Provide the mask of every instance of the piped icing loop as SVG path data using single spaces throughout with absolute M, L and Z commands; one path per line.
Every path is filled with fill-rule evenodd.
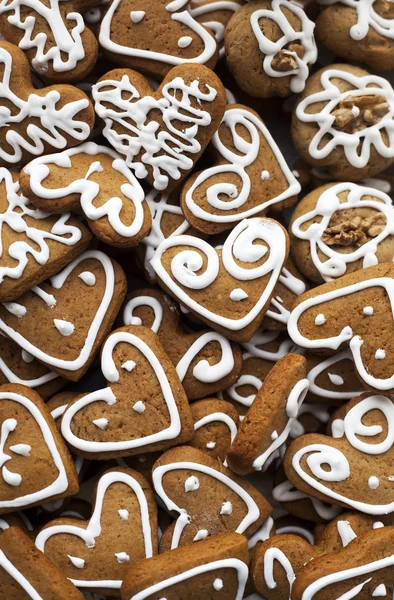
M 359 41 L 365 39 L 368 33 L 370 28 L 383 37 L 394 40 L 394 18 L 386 18 L 375 10 L 376 0 L 318 0 L 318 3 L 324 6 L 329 6 L 339 2 L 344 5 L 355 9 L 357 16 L 357 23 L 350 28 L 349 32 L 351 39 Z

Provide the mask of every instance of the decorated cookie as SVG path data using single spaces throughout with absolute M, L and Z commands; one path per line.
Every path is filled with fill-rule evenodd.
M 263 216 L 268 212 L 277 211 L 296 202 L 300 187 L 273 138 L 256 112 L 246 106 L 229 104 L 226 109 L 221 125 L 213 137 L 210 147 L 214 158 L 213 166 L 194 174 L 186 182 L 181 193 L 181 207 L 187 219 L 192 226 L 204 233 L 212 235 L 231 228 L 246 217 Z
M 151 559 L 142 561 L 131 566 L 127 573 L 121 590 L 122 594 L 122 600 L 153 600 L 160 597 L 164 597 L 168 600 L 176 600 L 189 597 L 192 590 L 194 600 L 206 600 L 211 597 L 220 600 L 242 600 L 248 576 L 248 567 L 249 559 L 247 543 L 244 537 L 235 533 L 227 533 L 206 540 L 189 548 L 187 552 L 180 548 L 159 555 Z
M 220 49 L 219 56 L 224 56 L 224 35 L 226 26 L 233 13 L 237 11 L 243 4 L 243 0 L 212 0 L 190 0 L 189 11 L 194 19 L 213 32 Z
M 59 153 L 37 158 L 26 166 L 21 175 L 22 190 L 37 207 L 56 212 L 68 210 L 79 212 L 81 209 L 96 237 L 107 244 L 122 247 L 136 246 L 150 230 L 151 222 L 151 215 L 142 187 L 120 155 L 105 146 L 100 146 L 93 142 L 88 142 L 75 148 Z
M 163 534 L 160 546 L 162 550 L 184 546 L 227 531 L 233 531 L 251 537 L 269 517 L 272 509 L 261 493 L 248 482 L 234 475 L 217 460 L 198 449 L 185 446 L 169 450 L 155 463 L 153 470 L 153 482 L 156 493 L 168 511 L 173 511 L 179 515 L 176 522 Z
M 392 463 L 392 441 L 390 437 L 390 427 L 393 402 L 389 397 L 367 393 L 349 402 L 338 410 L 331 425 L 333 437 L 316 434 L 305 435 L 293 441 L 285 456 L 284 465 L 287 477 L 299 490 L 317 498 L 369 514 L 376 515 L 392 513 L 394 509 Z
M 388 80 L 371 74 L 358 67 L 341 64 L 334 64 L 320 70 L 309 78 L 304 91 L 299 97 L 293 113 L 292 126 L 292 138 L 297 150 L 308 164 L 314 167 L 326 167 L 333 180 L 356 181 L 378 174 L 394 162 L 393 122 L 394 114 L 394 91 Z
M 345 182 L 337 184 L 328 184 L 315 190 L 302 199 L 294 211 L 289 228 L 292 255 L 300 271 L 309 279 L 315 282 L 329 281 L 347 273 L 382 262 L 391 262 L 394 255 L 394 210 L 391 198 L 386 194 L 377 190 L 352 183 Z
M 0 535 L 0 597 L 9 600 L 83 600 L 83 596 L 65 576 L 57 566 L 43 554 L 36 549 L 33 542 L 22 530 L 16 527 L 12 527 Z
M 225 389 L 236 382 L 241 372 L 242 364 L 241 350 L 238 345 L 228 341 L 224 336 L 212 330 L 203 330 L 187 334 L 182 328 L 179 309 L 175 301 L 160 290 L 152 289 L 140 289 L 127 296 L 127 300 L 123 312 L 123 325 L 143 325 L 150 328 L 156 333 L 166 352 L 176 368 L 177 373 L 184 388 L 189 401 L 205 397 Z
M 0 415 L 1 427 L 0 446 L 1 450 L 0 459 L 1 472 L 0 493 L 0 514 L 40 504 L 47 501 L 60 499 L 78 493 L 78 479 L 70 456 L 50 414 L 44 403 L 37 393 L 24 386 L 15 384 L 8 384 L 0 387 Z
M 43 153 L 77 145 L 88 137 L 94 123 L 94 109 L 84 92 L 72 86 L 59 84 L 46 88 L 35 89 L 31 83 L 29 63 L 22 51 L 12 44 L 0 40 L 0 55 L 1 75 L 0 102 L 3 106 L 0 127 L 0 166 L 13 166 L 24 164 L 34 157 Z
M 157 509 L 152 490 L 144 478 L 138 473 L 130 469 L 115 468 L 105 472 L 100 478 L 96 487 L 91 519 L 82 523 L 79 519 L 67 518 L 57 519 L 51 522 L 41 530 L 36 539 L 36 547 L 46 554 L 77 587 L 100 592 L 119 590 L 125 574 L 133 562 L 154 556 L 158 552 L 157 521 Z
M 0 334 L 0 385 L 11 383 L 20 384 L 33 389 L 45 400 L 54 394 L 65 385 L 66 381 L 51 371 L 30 354 L 24 350 L 12 340 Z
M 274 291 L 270 306 L 262 322 L 262 329 L 273 330 L 287 331 L 287 324 L 289 316 L 297 298 L 307 290 L 309 286 L 304 278 L 294 265 L 291 259 L 288 258 L 282 270 Z
M 4 167 L 0 167 L 0 302 L 14 300 L 37 284 L 54 274 L 71 261 L 87 247 L 91 239 L 88 231 L 78 220 L 67 213 L 58 216 L 36 209 L 31 205 L 30 200 L 21 193 L 17 174 L 11 172 Z
M 274 366 L 265 379 L 245 417 L 241 423 L 237 434 L 229 450 L 227 457 L 228 464 L 233 471 L 242 476 L 255 470 L 265 470 L 289 436 L 292 424 L 297 415 L 308 390 L 309 383 L 306 377 L 306 359 L 302 356 L 294 354 L 287 354 Z
M 109 335 L 102 348 L 101 367 L 103 374 L 110 386 L 85 395 L 69 405 L 62 418 L 61 430 L 64 437 L 74 451 L 80 455 L 101 460 L 161 450 L 190 440 L 193 436 L 193 423 L 186 396 L 175 369 L 169 358 L 165 353 L 155 333 L 147 328 L 139 326 L 131 326 L 118 329 Z
M 284 0 L 252 0 L 233 15 L 225 30 L 225 44 L 227 63 L 240 88 L 252 96 L 263 98 L 275 96 L 285 97 L 294 92 L 298 93 L 304 89 L 310 66 L 314 64 L 317 58 L 317 50 L 314 40 L 314 24 L 307 16 L 300 4 Z
M 394 266 L 391 262 L 378 265 L 360 270 L 318 287 L 302 295 L 297 302 L 289 318 L 288 329 L 290 336 L 297 345 L 317 353 L 336 350 L 344 345 L 349 344 L 357 373 L 365 387 L 390 392 L 394 387 L 394 377 L 390 361 L 392 340 L 391 329 L 393 320 L 391 300 L 394 272 Z
M 19 298 L 17 302 L 4 303 L 0 307 L 0 330 L 18 344 L 24 350 L 67 379 L 77 381 L 85 372 L 93 360 L 111 326 L 122 303 L 126 290 L 125 276 L 120 266 L 101 252 L 91 250 L 82 254 L 59 273 L 46 282 L 34 288 Z
M 204 322 L 230 339 L 244 342 L 249 341 L 261 323 L 268 308 L 288 252 L 288 237 L 282 226 L 274 220 L 258 217 L 242 221 L 228 235 L 223 245 L 215 248 L 201 239 L 188 235 L 169 237 L 159 245 L 151 262 L 161 286 L 185 307 Z
M 101 22 L 99 34 L 100 45 L 103 51 L 115 64 L 135 69 L 158 79 L 165 77 L 171 68 L 186 63 L 192 63 L 199 66 L 206 65 L 213 69 L 216 64 L 218 56 L 218 47 L 213 32 L 196 20 L 190 10 L 189 0 L 165 0 L 158 3 L 151 0 L 140 0 L 136 6 L 132 6 L 125 0 L 115 0 L 108 7 Z
M 229 448 L 237 433 L 238 420 L 238 414 L 235 408 L 228 402 L 213 398 L 210 398 L 192 403 L 191 410 L 194 421 L 194 429 L 195 433 L 190 445 L 205 452 L 214 459 L 218 458 L 222 461 L 224 461 Z
M 374 70 L 386 70 L 394 68 L 394 8 L 391 2 L 384 0 L 369 2 L 361 2 L 353 0 L 318 0 L 322 10 L 316 21 L 316 38 L 336 55 L 348 60 L 364 63 Z
M 125 156 L 127 165 L 133 169 L 138 178 L 143 178 L 158 191 L 170 192 L 189 173 L 209 142 L 219 125 L 224 113 L 226 100 L 224 88 L 220 80 L 212 71 L 201 65 L 188 64 L 175 67 L 168 74 L 158 89 L 154 91 L 147 80 L 139 72 L 125 69 L 116 69 L 105 74 L 92 89 L 96 112 L 105 124 L 103 134 L 113 147 L 121 154 Z
M 349 400 L 359 395 L 365 391 L 356 372 L 353 359 L 350 350 L 346 350 L 329 357 L 321 357 L 311 354 L 307 354 L 307 366 L 308 372 L 307 377 L 309 381 L 309 388 L 306 399 L 307 403 L 312 403 L 313 407 L 317 403 L 333 405 L 340 404 Z

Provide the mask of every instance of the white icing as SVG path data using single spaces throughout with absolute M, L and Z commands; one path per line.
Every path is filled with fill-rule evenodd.
M 324 314 L 318 314 L 315 319 L 315 325 L 319 326 L 323 325 L 326 321 Z
M 230 14 L 237 11 L 240 7 L 239 3 L 229 0 L 212 0 L 208 3 L 194 7 L 189 7 L 189 11 L 194 19 L 206 15 L 207 20 L 203 19 L 201 24 L 209 28 L 214 33 L 217 43 L 220 44 L 224 41 L 225 26 L 219 21 L 212 20 L 211 13 L 215 13 L 217 11 L 229 11 Z M 220 49 L 219 56 L 224 56 L 224 47 Z M 197 4 L 199 0 L 194 0 L 193 5 Z M 227 103 L 235 103 L 235 98 L 234 100 Z
M 158 333 L 163 319 L 163 309 L 160 302 L 155 298 L 151 296 L 138 296 L 128 301 L 123 310 L 123 321 L 124 325 L 142 325 L 142 321 L 137 317 L 141 322 L 137 323 L 133 314 L 136 308 L 146 306 L 152 308 L 154 315 L 154 320 L 150 328 L 154 333 Z
M 225 501 L 222 506 L 220 512 L 221 515 L 231 515 L 233 511 L 233 506 L 231 502 L 227 501 Z
M 146 409 L 146 408 L 145 404 L 141 401 L 137 401 L 132 407 L 134 411 L 140 414 L 144 413 Z
M 233 351 L 230 342 L 222 335 L 213 331 L 203 333 L 203 334 L 195 340 L 182 357 L 176 366 L 176 370 L 181 381 L 182 382 L 186 376 L 192 362 L 205 347 L 210 343 L 214 342 L 220 344 L 221 354 L 221 358 L 219 362 L 212 365 L 205 359 L 200 360 L 193 368 L 193 377 L 203 383 L 213 383 L 219 381 L 230 374 L 234 368 L 235 364 Z
M 123 521 L 127 521 L 129 517 L 129 512 L 125 509 L 119 509 L 118 512 L 119 516 Z
M 256 533 L 252 535 L 248 541 L 248 547 L 250 551 L 260 542 L 267 540 L 270 536 L 274 526 L 274 521 L 272 517 L 268 517 L 268 518 L 263 524 L 256 532 Z
M 124 564 L 130 561 L 130 556 L 125 552 L 121 552 L 119 553 L 115 553 L 115 557 L 116 557 L 118 563 L 123 564 Z
M 71 555 L 67 555 L 70 560 L 70 561 L 75 567 L 80 569 L 84 568 L 85 564 L 85 560 L 81 558 L 72 556 Z
M 394 40 L 394 18 L 386 18 L 377 13 L 374 6 L 375 0 L 339 0 L 343 4 L 354 9 L 357 16 L 357 23 L 348 30 L 351 38 L 358 41 L 363 40 L 367 35 L 370 29 L 371 28 L 382 37 Z M 318 0 L 319 4 L 325 5 L 329 5 L 339 2 L 336 0 Z
M 309 500 L 312 504 L 314 509 L 319 517 L 327 521 L 331 521 L 334 518 L 341 512 L 341 508 L 334 505 L 330 505 L 321 501 L 311 497 L 295 488 L 290 481 L 285 480 L 285 481 L 279 484 L 274 488 L 272 493 L 275 500 L 281 503 L 291 502 L 301 500 Z
M 374 310 L 373 307 L 369 306 L 367 306 L 363 308 L 363 313 L 367 316 L 372 316 L 374 314 Z
M 220 578 L 216 578 L 213 584 L 213 586 L 216 591 L 220 591 L 224 586 L 223 580 Z
M 220 422 L 224 423 L 228 426 L 230 433 L 230 443 L 232 443 L 237 433 L 237 425 L 230 416 L 225 413 L 221 412 L 214 412 L 203 417 L 197 421 L 194 425 L 194 431 L 198 431 L 202 427 L 215 422 Z
M 245 291 L 240 288 L 236 288 L 230 292 L 230 299 L 236 302 L 238 302 L 248 298 L 248 295 Z
M 75 327 L 73 323 L 63 320 L 58 319 L 54 319 L 54 325 L 61 335 L 67 337 L 73 334 Z
M 386 355 L 386 354 L 385 350 L 381 349 L 377 349 L 375 353 L 375 359 L 377 360 L 381 360 L 385 359 Z
M 27 579 L 12 563 L 7 557 L 5 553 L 0 549 L 0 567 L 13 578 L 31 600 L 46 600 L 37 591 Z
M 195 536 L 194 535 L 193 541 L 195 542 L 203 540 L 207 538 L 209 534 L 207 530 L 203 529 L 204 530 L 199 530 Z
M 144 18 L 145 16 L 145 12 L 141 10 L 139 11 L 131 11 L 130 14 L 130 18 L 132 22 L 136 24 L 141 22 Z
M 349 522 L 350 521 L 340 520 L 337 523 L 337 527 L 338 535 L 340 536 L 342 544 L 345 548 L 351 541 L 357 537 L 357 535 L 352 528 Z
M 378 488 L 380 483 L 379 478 L 375 476 L 371 476 L 368 480 L 368 485 L 370 488 L 370 489 L 374 490 Z
M 361 384 L 359 390 L 342 391 L 331 390 L 320 387 L 316 382 L 317 378 L 325 371 L 342 361 L 348 360 L 352 360 L 351 352 L 347 350 L 336 354 L 324 360 L 311 369 L 307 375 L 307 377 L 310 382 L 310 392 L 320 397 L 337 401 L 350 400 L 363 392 Z M 336 385 L 332 379 L 335 374 L 328 374 L 329 379 Z M 335 378 L 335 379 L 339 384 L 339 379 Z
M 292 566 L 289 560 L 286 556 L 280 549 L 271 547 L 267 549 L 264 555 L 264 579 L 269 590 L 277 588 L 277 583 L 274 578 L 274 561 L 278 561 L 285 571 L 289 586 L 289 598 L 290 596 L 292 587 L 296 577 Z
M 79 277 L 84 283 L 90 287 L 94 286 L 96 282 L 96 278 L 94 274 L 88 271 L 87 271 L 80 273 Z
M 200 485 L 199 480 L 198 478 L 194 476 L 190 476 L 185 482 L 184 488 L 186 493 L 195 491 L 199 489 Z
M 92 421 L 99 429 L 104 430 L 107 428 L 109 423 L 108 419 L 104 418 L 99 418 Z

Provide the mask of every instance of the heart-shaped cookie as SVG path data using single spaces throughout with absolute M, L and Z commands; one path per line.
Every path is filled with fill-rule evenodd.
M 130 5 L 124 0 L 114 0 L 107 9 L 100 26 L 99 39 L 101 47 L 106 55 L 116 64 L 126 66 L 148 74 L 157 79 L 162 79 L 173 66 L 185 63 L 205 64 L 211 68 L 215 67 L 218 56 L 217 44 L 213 35 L 209 30 L 194 19 L 189 9 L 189 0 L 165 0 L 158 3 L 151 0 L 139 0 L 130 13 Z
M 140 454 L 145 451 L 151 452 L 189 441 L 193 436 L 193 423 L 188 401 L 172 363 L 164 351 L 155 333 L 145 327 L 131 326 L 118 329 L 110 334 L 103 346 L 101 363 L 102 373 L 109 383 L 109 387 L 90 393 L 76 400 L 69 405 L 62 419 L 61 430 L 64 437 L 77 454 L 101 460 L 111 458 Z
M 10 301 L 15 299 L 48 277 L 54 274 L 71 261 L 87 247 L 91 239 L 89 232 L 79 220 L 67 213 L 57 216 L 48 213 L 34 208 L 26 196 L 21 194 L 17 175 L 2 167 L 0 173 L 0 302 Z
M 145 178 L 156 190 L 170 192 L 192 169 L 220 124 L 225 108 L 225 90 L 219 78 L 207 68 L 200 65 L 190 64 L 176 67 L 170 71 L 158 89 L 154 91 L 147 80 L 138 72 L 125 69 L 116 69 L 105 74 L 91 89 L 97 114 L 105 123 L 103 134 L 114 148 L 125 157 L 127 165 L 132 168 L 139 179 Z M 116 4 L 116 0 L 111 5 L 110 10 Z
M 127 296 L 123 314 L 123 325 L 143 325 L 152 329 L 158 336 L 166 352 L 175 366 L 189 401 L 206 397 L 231 386 L 238 378 L 241 372 L 242 363 L 241 350 L 237 344 L 229 342 L 223 335 L 211 330 L 202 330 L 198 332 L 186 333 L 182 327 L 180 312 L 175 301 L 159 289 L 139 289 Z
M 346 350 L 329 357 L 320 357 L 312 354 L 308 354 L 307 359 L 307 366 L 308 372 L 307 377 L 310 383 L 309 390 L 307 396 L 307 402 L 333 405 L 348 401 L 353 398 L 361 394 L 365 391 L 356 372 L 353 359 L 350 350 Z
M 295 203 L 301 186 L 292 173 L 277 145 L 259 115 L 251 109 L 242 105 L 228 105 L 218 131 L 213 136 L 210 148 L 215 159 L 213 166 L 192 175 L 183 186 L 181 197 L 181 207 L 190 224 L 204 233 L 212 235 L 231 228 L 237 223 L 248 217 L 265 215 L 268 211 L 279 210 Z
M 94 112 L 93 107 L 84 92 L 72 86 L 60 84 L 45 88 L 34 89 L 31 82 L 29 62 L 22 51 L 16 46 L 7 42 L 0 41 L 1 88 L 0 93 L 1 112 L 0 129 L 0 166 L 13 166 L 24 164 L 35 156 L 76 145 L 88 137 L 94 124 Z
M 202 450 L 214 459 L 218 458 L 223 462 L 230 446 L 236 436 L 239 421 L 238 414 L 235 408 L 228 402 L 214 398 L 207 398 L 191 404 L 191 410 L 194 421 L 194 436 L 190 443 L 192 447 Z
M 271 513 L 271 507 L 260 492 L 250 483 L 239 478 L 217 460 L 198 449 L 185 446 L 169 450 L 154 464 L 152 477 L 155 490 L 168 511 L 173 511 L 179 515 L 177 521 L 167 529 L 162 538 L 160 548 L 164 550 L 192 544 L 205 538 L 229 531 L 233 531 L 249 537 L 264 523 Z
M 394 401 L 388 397 L 367 393 L 351 401 L 340 409 L 331 425 L 333 437 L 317 434 L 305 435 L 293 441 L 285 455 L 284 465 L 287 477 L 300 491 L 322 500 L 328 501 L 373 515 L 387 514 L 394 511 L 393 440 L 391 426 L 394 416 Z
M 72 460 L 49 412 L 41 398 L 33 390 L 17 384 L 9 384 L 0 387 L 0 474 L 0 514 L 9 512 L 76 494 L 79 488 L 78 480 Z
M 230 339 L 245 342 L 249 341 L 263 320 L 288 253 L 288 237 L 282 226 L 274 220 L 263 218 L 253 218 L 242 221 L 229 234 L 222 247 L 214 248 L 207 242 L 195 237 L 183 235 L 168 238 L 160 244 L 151 262 L 160 283 L 165 290 L 200 319 Z
M 146 480 L 138 473 L 128 468 L 114 468 L 104 473 L 98 481 L 94 497 L 92 515 L 89 521 L 69 518 L 57 519 L 49 523 L 41 530 L 36 539 L 36 547 L 46 554 L 77 587 L 92 589 L 98 591 L 119 590 L 125 573 L 132 562 L 151 557 L 158 551 L 157 509 L 152 491 Z
M 391 364 L 391 358 L 394 354 L 394 335 L 393 307 L 394 297 L 394 264 L 384 263 L 360 270 L 315 288 L 299 298 L 289 318 L 288 325 L 289 334 L 295 343 L 314 352 L 327 353 L 327 349 L 331 351 L 336 350 L 346 343 L 350 348 L 355 364 L 355 368 L 365 387 L 387 392 L 394 390 L 394 376 Z
M 77 147 L 55 154 L 38 157 L 26 166 L 21 173 L 21 182 L 22 190 L 35 205 L 46 210 L 61 212 L 68 210 L 79 212 L 81 208 L 96 238 L 112 246 L 129 247 L 137 245 L 149 232 L 151 225 L 151 215 L 148 205 L 144 201 L 145 195 L 141 186 L 121 156 L 108 147 L 100 146 L 93 142 L 88 142 Z
M 0 305 L 0 330 L 30 354 L 67 379 L 77 382 L 92 362 L 114 320 L 123 300 L 126 290 L 125 276 L 119 265 L 101 252 L 92 250 L 84 253 L 48 281 L 34 288 L 13 302 Z

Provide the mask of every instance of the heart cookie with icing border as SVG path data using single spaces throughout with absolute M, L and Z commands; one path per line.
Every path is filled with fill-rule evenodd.
M 208 398 L 195 402 L 191 406 L 191 410 L 194 421 L 194 436 L 190 443 L 191 446 L 205 452 L 213 459 L 219 459 L 223 462 L 230 446 L 236 436 L 239 422 L 239 417 L 235 408 L 228 402 L 214 398 Z
M 75 453 L 100 460 L 133 455 L 165 449 L 171 446 L 189 441 L 193 436 L 193 424 L 189 404 L 174 367 L 161 345 L 155 333 L 145 327 L 137 326 L 130 326 L 115 330 L 109 335 L 102 348 L 101 365 L 102 373 L 109 383 L 108 387 L 96 391 L 77 399 L 68 406 L 62 418 L 61 429 L 63 435 Z
M 70 518 L 61 518 L 50 522 L 41 530 L 35 541 L 37 548 L 53 561 L 64 574 L 79 588 L 106 593 L 120 589 L 124 576 L 132 563 L 155 555 L 158 551 L 157 509 L 152 489 L 144 478 L 139 473 L 128 468 L 114 468 L 105 472 L 98 481 L 94 495 L 92 515 L 89 521 Z
M 243 220 L 228 235 L 223 245 L 215 248 L 208 243 L 198 238 L 186 235 L 170 237 L 160 244 L 151 262 L 161 286 L 178 301 L 204 322 L 230 339 L 243 342 L 249 341 L 261 323 L 267 310 L 283 267 L 288 255 L 288 236 L 282 226 L 272 219 L 257 218 Z

